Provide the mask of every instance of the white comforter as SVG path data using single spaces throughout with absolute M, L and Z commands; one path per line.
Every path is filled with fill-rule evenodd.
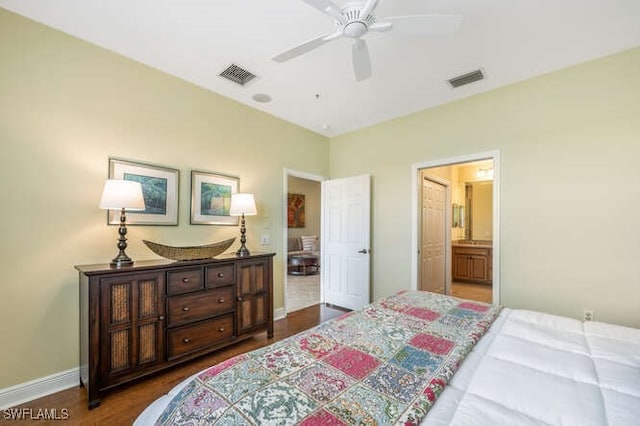
M 573 426 L 600 425 L 640 425 L 640 330 L 594 322 L 586 322 L 535 312 L 504 309 L 486 334 L 470 353 L 422 423 L 424 425 L 569 425 Z M 170 400 L 186 384 L 187 379 L 148 407 L 136 420 L 135 425 L 153 424 Z
M 587 322 L 535 312 L 505 309 L 464 362 L 423 422 L 428 425 L 613 425 L 640 425 L 640 330 L 596 322 Z

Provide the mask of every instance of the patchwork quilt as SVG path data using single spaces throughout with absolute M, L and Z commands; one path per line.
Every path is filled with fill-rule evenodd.
M 467 354 L 490 326 L 500 311 L 499 307 L 426 292 L 404 291 L 271 345 L 230 359 L 201 372 L 172 399 L 158 419 L 157 424 L 219 424 L 280 425 L 419 424 Z

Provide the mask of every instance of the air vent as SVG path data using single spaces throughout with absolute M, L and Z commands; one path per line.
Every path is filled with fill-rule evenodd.
M 457 88 L 478 81 L 482 80 L 486 77 L 481 69 L 450 79 L 448 82 L 453 88 Z
M 235 64 L 232 64 L 218 75 L 236 83 L 243 86 L 256 77 L 256 75 L 246 70 Z

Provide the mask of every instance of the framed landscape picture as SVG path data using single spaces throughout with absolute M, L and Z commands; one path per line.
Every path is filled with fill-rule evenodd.
M 231 200 L 231 195 L 238 192 L 239 186 L 239 178 L 231 176 L 205 172 L 195 171 L 191 171 L 191 224 L 224 225 L 238 225 L 238 217 L 229 215 Z
M 178 204 L 179 170 L 160 166 L 151 165 L 111 158 L 109 162 L 109 179 L 119 179 L 140 182 L 145 203 L 145 211 L 127 211 L 127 225 L 178 225 Z M 119 225 L 120 212 L 114 210 L 108 210 L 108 224 Z

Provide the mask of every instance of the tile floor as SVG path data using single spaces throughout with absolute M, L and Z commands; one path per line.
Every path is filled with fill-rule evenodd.
M 314 275 L 298 276 L 288 275 L 287 290 L 287 313 L 293 312 L 320 303 L 320 274 Z M 479 284 L 453 283 L 452 290 L 452 296 L 489 303 L 492 301 L 491 286 Z
M 287 312 L 293 312 L 320 303 L 320 274 L 314 275 L 299 276 L 291 275 L 287 275 Z

